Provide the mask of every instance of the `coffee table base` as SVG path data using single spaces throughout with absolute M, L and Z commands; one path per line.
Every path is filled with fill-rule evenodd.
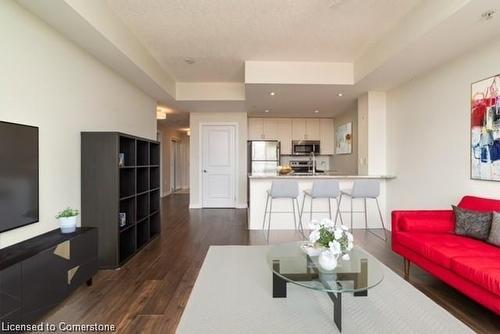
M 361 271 L 358 273 L 338 273 L 337 276 L 340 281 L 354 281 L 354 288 L 357 289 L 362 288 L 367 286 L 367 259 L 360 259 Z M 275 272 L 280 273 L 280 264 L 279 260 L 273 260 L 273 298 L 287 298 L 287 281 Z M 328 295 L 333 303 L 333 320 L 339 331 L 342 332 L 342 292 L 327 292 Z M 282 274 L 294 281 L 309 281 L 319 278 L 319 273 L 317 269 L 312 266 L 314 271 L 306 274 Z M 367 296 L 368 294 L 368 290 L 362 290 L 353 293 L 354 297 Z M 321 283 L 328 289 L 331 289 L 329 283 L 321 279 Z M 308 256 L 308 268 L 310 268 L 309 264 L 313 262 L 311 260 Z M 336 283 L 341 287 L 340 282 Z

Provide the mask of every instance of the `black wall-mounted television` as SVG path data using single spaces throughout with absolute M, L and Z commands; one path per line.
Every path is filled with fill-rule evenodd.
M 38 167 L 39 163 L 38 144 L 38 127 L 16 124 L 0 121 L 0 232 L 10 230 L 22 226 L 38 222 L 39 218 L 39 174 Z

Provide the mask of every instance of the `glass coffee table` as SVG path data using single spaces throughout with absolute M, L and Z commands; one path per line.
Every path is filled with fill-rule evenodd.
M 338 329 L 342 332 L 342 293 L 352 293 L 356 297 L 368 296 L 368 289 L 372 288 L 379 284 L 383 279 L 382 269 L 375 258 L 357 246 L 349 253 L 350 259 L 346 261 L 339 258 L 337 267 L 330 271 L 322 269 L 319 264 L 317 256 L 309 256 L 301 249 L 302 241 L 271 246 L 267 256 L 267 261 L 272 271 L 273 281 L 273 298 L 287 298 L 287 283 L 292 283 L 307 288 L 324 292 L 328 294 L 333 303 L 333 319 Z

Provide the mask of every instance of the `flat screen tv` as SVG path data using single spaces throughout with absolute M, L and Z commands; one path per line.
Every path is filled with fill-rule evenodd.
M 38 128 L 29 126 L 4 122 L 0 121 L 0 232 L 10 230 L 22 226 L 38 222 L 39 218 L 39 204 L 38 155 Z

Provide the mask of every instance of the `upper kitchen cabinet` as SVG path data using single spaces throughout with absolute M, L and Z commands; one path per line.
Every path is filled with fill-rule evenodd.
M 264 123 L 262 118 L 249 118 L 248 121 L 248 139 L 251 140 L 261 140 L 265 139 L 264 130 Z
M 320 127 L 320 119 L 300 119 L 296 118 L 298 119 L 293 119 L 292 124 L 292 136 L 293 140 L 320 140 L 320 133 L 319 135 Z
M 264 118 L 263 121 L 264 136 L 266 140 L 280 140 L 277 133 L 278 129 L 278 119 L 266 118 Z
M 292 119 L 281 118 L 276 120 L 277 124 L 277 138 L 280 142 L 281 150 L 281 154 L 286 155 L 291 155 L 292 151 L 291 149 L 292 137 Z
M 320 154 L 325 155 L 334 155 L 334 145 L 335 147 L 334 138 L 334 123 L 333 119 L 321 119 L 319 126 L 319 130 L 321 150 Z
M 248 136 L 249 140 L 280 140 L 278 133 L 278 125 L 281 119 L 265 118 L 248 118 Z
M 295 140 L 305 140 L 306 138 L 306 123 L 305 119 L 293 119 L 292 122 L 292 139 Z
M 320 119 L 306 119 L 306 139 L 309 140 L 320 140 Z

